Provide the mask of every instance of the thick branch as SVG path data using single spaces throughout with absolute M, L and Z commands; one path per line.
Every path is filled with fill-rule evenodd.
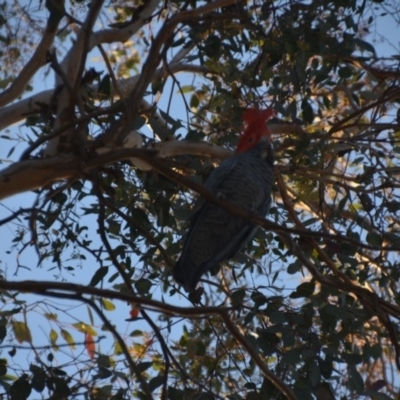
M 93 26 L 102 7 L 104 0 L 95 0 L 90 3 L 90 7 L 85 21 L 80 30 L 68 56 L 67 62 L 62 64 L 67 65 L 65 69 L 65 76 L 72 88 L 72 91 L 66 90 L 68 85 L 64 82 L 60 92 L 57 97 L 57 108 L 56 117 L 54 125 L 56 129 L 75 119 L 75 114 L 74 107 L 76 103 L 80 104 L 80 94 L 78 89 L 80 85 L 87 57 L 89 38 L 91 34 Z M 62 136 L 69 137 L 69 142 L 74 144 L 79 148 L 84 146 L 86 136 L 84 126 L 82 126 L 77 129 L 71 129 L 65 132 Z M 57 153 L 60 140 L 60 135 L 48 141 L 45 155 L 53 155 Z M 56 82 L 58 77 L 56 74 Z
M 235 3 L 238 0 L 219 0 L 205 5 L 194 10 L 180 12 L 165 23 L 152 43 L 147 58 L 142 67 L 140 78 L 136 83 L 132 91 L 127 100 L 127 104 L 130 108 L 130 112 L 127 116 L 129 122 L 135 121 L 139 107 L 140 100 L 142 99 L 156 69 L 165 55 L 168 48 L 167 44 L 171 39 L 176 27 L 181 23 L 201 16 L 211 12 L 216 9 L 230 5 Z M 117 138 L 117 142 L 122 143 L 123 137 Z
M 80 161 L 73 157 L 60 157 L 62 156 L 47 159 L 22 161 L 11 165 L 0 172 L 0 199 L 4 199 L 13 195 L 42 188 L 51 183 L 62 180 L 67 178 L 71 178 L 78 173 L 77 162 Z
M 68 61 L 68 68 L 66 73 L 75 91 L 77 91 L 80 83 L 89 50 L 89 42 L 93 27 L 99 13 L 100 13 L 104 0 L 95 0 L 90 3 L 90 8 L 85 21 L 78 33 L 74 46 L 72 46 L 72 50 L 69 54 L 70 58 Z
M 41 66 L 45 65 L 47 61 L 46 56 L 47 53 L 53 43 L 58 27 L 60 20 L 59 18 L 55 18 L 54 11 L 49 14 L 46 27 L 41 40 L 31 58 L 24 67 L 8 89 L 4 90 L 0 95 L 0 108 L 12 101 L 23 93 L 30 80 L 36 72 Z
M 91 36 L 89 42 L 89 51 L 99 44 L 106 43 L 125 42 L 133 35 L 144 25 L 146 24 L 148 20 L 152 15 L 154 11 L 158 5 L 160 1 L 158 0 L 150 0 L 145 2 L 143 8 L 135 12 L 135 14 L 131 22 L 122 27 L 111 29 L 107 29 L 95 32 Z
M 31 113 L 38 111 L 38 104 L 49 104 L 55 90 L 46 90 L 19 101 L 0 110 L 0 131 L 22 120 Z M 189 64 L 179 63 L 174 63 L 169 65 L 169 69 L 175 73 L 182 72 L 205 73 L 209 72 L 205 68 Z M 127 79 L 118 80 L 119 87 L 123 94 L 127 95 L 127 94 L 131 89 L 139 78 L 139 76 L 135 76 Z M 164 68 L 158 68 L 154 74 L 152 80 L 156 80 L 164 74 Z M 98 85 L 91 85 L 90 87 L 96 100 Z M 116 91 L 110 95 L 118 98 Z
M 4 199 L 13 195 L 42 188 L 52 183 L 72 178 L 79 179 L 87 173 L 94 167 L 100 167 L 106 165 L 111 162 L 127 159 L 145 154 L 158 154 L 162 157 L 190 154 L 220 158 L 227 158 L 233 153 L 226 149 L 206 143 L 198 143 L 174 141 L 172 142 L 161 142 L 151 147 L 151 151 L 143 149 L 124 149 L 109 151 L 96 157 L 91 160 L 91 166 L 74 157 L 60 156 L 44 159 L 26 160 L 15 163 L 0 171 L 0 199 Z M 112 155 L 120 154 L 122 156 L 116 158 Z M 113 158 L 110 162 L 110 156 Z
M 333 240 L 350 243 L 356 246 L 372 250 L 394 251 L 398 253 L 398 247 L 372 246 L 343 235 L 332 235 L 320 232 L 298 229 L 290 229 L 257 216 L 228 201 L 218 198 L 211 192 L 187 177 L 167 167 L 163 161 L 156 157 L 156 152 L 148 149 L 127 149 L 123 148 L 111 151 L 88 160 L 83 164 L 78 158 L 54 157 L 50 159 L 22 161 L 5 169 L 0 175 L 0 199 L 6 197 L 5 192 L 8 196 L 21 192 L 18 187 L 18 181 L 25 187 L 24 191 L 39 188 L 38 183 L 42 178 L 45 184 L 67 178 L 73 178 L 77 179 L 89 173 L 92 169 L 104 166 L 119 161 L 137 157 L 149 164 L 155 171 L 173 181 L 197 192 L 211 203 L 223 207 L 234 215 L 247 220 L 267 229 L 277 232 L 289 233 Z M 30 184 L 30 177 L 34 182 L 31 189 L 26 189 Z

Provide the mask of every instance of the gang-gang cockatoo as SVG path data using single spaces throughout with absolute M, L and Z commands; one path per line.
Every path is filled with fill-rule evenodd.
M 223 161 L 210 175 L 204 186 L 219 198 L 224 199 L 255 215 L 264 217 L 269 212 L 271 201 L 271 191 L 274 180 L 273 163 L 273 156 L 271 142 L 271 136 L 266 124 L 267 120 L 275 114 L 272 109 L 260 110 L 254 108 L 245 110 L 243 116 L 245 128 L 243 133 L 239 140 L 234 156 Z M 216 265 L 236 255 L 255 235 L 257 228 L 254 224 L 232 214 L 221 207 L 210 203 L 200 197 L 196 203 L 191 218 L 190 227 L 186 237 L 181 255 L 174 268 L 173 275 L 176 281 L 184 287 L 187 292 L 194 291 L 202 275 Z

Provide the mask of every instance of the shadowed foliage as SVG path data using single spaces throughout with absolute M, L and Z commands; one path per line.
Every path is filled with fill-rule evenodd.
M 11 399 L 197 399 L 262 400 L 397 399 L 399 395 L 400 271 L 400 128 L 399 37 L 400 6 L 396 0 L 293 0 L 127 1 L 123 0 L 17 1 L 0 1 L 0 127 L 1 131 L 0 208 L 1 245 L 0 316 L 0 396 Z M 244 108 L 275 108 L 277 115 L 268 122 L 274 148 L 275 172 L 270 213 L 266 220 L 211 194 L 202 184 L 222 160 L 232 156 L 243 126 Z M 179 257 L 196 195 L 262 227 L 241 253 L 203 276 L 198 290 L 189 297 L 172 277 L 172 268 Z

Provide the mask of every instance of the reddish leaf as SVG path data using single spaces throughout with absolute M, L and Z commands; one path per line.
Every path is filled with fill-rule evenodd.
M 139 308 L 135 307 L 137 306 L 132 304 L 131 306 L 130 315 L 131 318 L 137 318 L 139 314 Z
M 93 359 L 95 356 L 95 344 L 93 340 L 93 338 L 90 334 L 86 334 L 85 337 L 85 347 L 87 351 L 90 358 Z

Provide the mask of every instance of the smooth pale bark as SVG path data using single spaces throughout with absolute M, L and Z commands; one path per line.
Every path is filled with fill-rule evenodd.
M 165 141 L 156 143 L 143 149 L 127 148 L 119 148 L 115 149 L 104 147 L 97 150 L 97 155 L 88 162 L 72 156 L 58 155 L 50 158 L 19 161 L 0 171 L 0 200 L 13 195 L 42 188 L 49 184 L 69 178 L 80 178 L 92 168 L 123 160 L 130 159 L 134 165 L 140 169 L 147 170 L 153 168 L 144 161 L 140 160 L 140 156 L 152 152 L 153 156 L 164 158 L 182 155 L 195 155 L 223 159 L 232 156 L 233 151 L 204 142 L 193 142 L 182 140 L 178 141 Z M 269 130 L 273 133 L 298 133 L 302 130 L 297 124 L 268 124 Z
M 52 183 L 61 181 L 65 179 L 76 179 L 83 178 L 91 169 L 119 161 L 133 158 L 139 160 L 141 155 L 149 155 L 163 157 L 173 156 L 188 154 L 206 156 L 217 158 L 226 158 L 232 155 L 232 151 L 205 143 L 197 143 L 181 141 L 173 141 L 169 142 L 161 142 L 147 149 L 129 149 L 125 148 L 113 149 L 101 148 L 97 156 L 85 161 L 75 157 L 59 155 L 51 158 L 19 161 L 0 171 L 0 200 L 11 196 L 17 194 L 42 188 Z M 144 161 L 144 166 L 149 166 Z

